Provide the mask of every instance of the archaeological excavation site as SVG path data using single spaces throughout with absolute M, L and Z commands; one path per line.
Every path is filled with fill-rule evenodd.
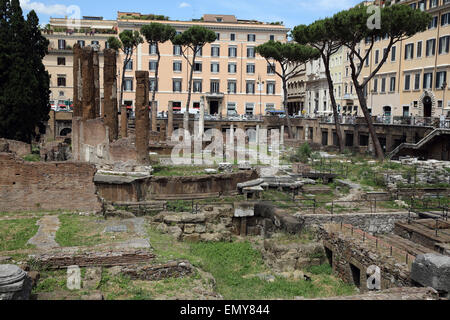
M 147 310 L 165 309 L 167 319 L 185 319 L 258 316 L 277 320 L 281 302 L 301 312 L 304 305 L 311 304 L 318 313 L 322 304 L 339 302 L 343 306 L 350 301 L 430 301 L 437 304 L 448 303 L 450 296 L 450 101 L 445 100 L 448 63 L 449 29 L 450 1 L 436 1 L 435 7 L 417 11 L 414 1 L 366 1 L 329 18 L 290 29 L 284 23 L 237 19 L 234 15 L 208 15 L 187 21 L 133 12 L 119 12 L 115 21 L 89 15 L 79 19 L 51 17 L 47 26 L 40 25 L 33 9 L 23 19 L 21 7 L 39 5 L 30 1 L 0 0 L 0 306 L 21 307 L 16 301 L 44 305 L 44 301 L 81 301 L 80 311 L 88 301 L 140 301 Z M 365 21 L 369 4 L 396 21 L 390 28 L 411 24 L 413 29 L 385 35 L 346 24 L 350 21 Z M 446 25 L 435 22 L 445 40 L 423 43 L 427 67 L 412 66 L 413 55 L 419 51 L 409 39 L 436 32 L 428 24 L 429 14 L 439 13 Z M 356 36 L 361 32 L 365 37 L 350 40 L 333 29 Z M 428 64 L 439 48 L 439 56 L 434 59 L 435 79 Z M 372 50 L 379 66 L 372 68 Z M 15 39 L 4 45 L 3 39 Z M 77 20 L 78 26 L 67 25 Z

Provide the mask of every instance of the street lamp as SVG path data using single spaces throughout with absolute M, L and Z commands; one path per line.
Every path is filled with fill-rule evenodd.
M 262 117 L 262 96 L 263 86 L 265 82 L 263 81 L 262 80 L 260 75 L 258 75 L 258 88 L 260 96 L 260 117 Z
M 447 87 L 447 83 L 445 80 L 442 86 L 443 92 L 443 100 L 442 111 L 442 115 L 444 115 L 444 110 L 446 106 L 445 94 L 446 92 Z

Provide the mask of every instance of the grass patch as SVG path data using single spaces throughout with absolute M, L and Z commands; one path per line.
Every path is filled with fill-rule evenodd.
M 27 244 L 28 240 L 33 237 L 36 233 L 38 229 L 36 223 L 38 219 L 36 218 L 27 219 L 7 220 L 0 221 L 0 251 L 10 251 L 22 249 L 32 248 L 33 246 Z

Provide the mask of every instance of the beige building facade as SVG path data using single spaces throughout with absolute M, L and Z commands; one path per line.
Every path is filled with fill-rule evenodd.
M 182 32 L 195 25 L 203 26 L 215 32 L 217 37 L 215 42 L 205 45 L 197 59 L 194 66 L 193 89 L 190 108 L 192 113 L 197 113 L 200 108 L 201 99 L 205 98 L 205 113 L 212 115 L 254 115 L 265 114 L 268 110 L 281 109 L 283 97 L 281 79 L 269 68 L 268 63 L 265 59 L 256 54 L 255 47 L 270 40 L 285 42 L 288 29 L 280 25 L 249 21 L 238 20 L 235 16 L 223 15 L 204 15 L 200 21 L 157 21 L 172 25 L 178 32 Z M 189 66 L 187 62 L 181 53 L 181 48 L 169 42 L 160 45 L 161 58 L 160 68 L 156 98 L 159 112 L 168 110 L 168 106 L 171 102 L 175 112 L 184 112 L 188 95 Z M 133 73 L 137 70 L 150 70 L 150 88 L 155 84 L 156 50 L 145 43 L 138 46 L 126 71 L 124 103 L 129 106 L 134 106 L 135 81 Z M 119 13 L 118 27 L 120 32 L 124 30 L 139 30 L 144 25 L 153 21 L 138 19 L 142 15 L 135 13 Z M 122 54 L 119 63 L 119 71 L 122 67 L 124 58 Z M 192 52 L 188 52 L 188 57 L 192 58 Z M 280 65 L 274 66 L 280 71 Z

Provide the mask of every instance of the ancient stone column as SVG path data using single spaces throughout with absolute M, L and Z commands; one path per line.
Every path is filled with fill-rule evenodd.
M 82 86 L 81 63 L 81 52 L 82 50 L 79 44 L 74 44 L 73 49 L 73 79 L 74 83 L 73 88 L 73 105 L 74 103 L 73 116 L 76 117 L 82 117 Z
M 151 108 L 151 130 L 154 132 L 158 131 L 157 130 L 157 101 L 155 101 L 155 105 L 152 105 Z
M 171 140 L 171 139 L 173 132 L 173 102 L 171 101 L 169 101 L 168 108 L 168 117 L 167 134 L 167 140 Z
M 100 115 L 100 102 L 101 104 L 100 95 L 100 74 L 99 76 L 100 69 L 99 56 L 98 52 L 98 48 L 94 48 L 93 54 L 93 58 L 94 78 L 95 98 L 95 118 L 98 118 Z
M 280 137 L 280 145 L 284 145 L 284 140 L 285 126 L 283 125 L 281 126 Z
M 81 96 L 82 104 L 82 116 L 83 120 L 95 119 L 96 115 L 95 110 L 95 92 L 94 77 L 93 54 L 93 48 L 88 46 L 82 49 L 81 54 L 81 64 L 82 86 L 82 98 Z
M 121 108 L 121 121 L 120 132 L 121 138 L 126 138 L 128 134 L 128 121 L 127 112 L 127 108 L 124 104 Z
M 136 71 L 136 79 L 137 83 L 136 88 L 136 122 L 135 126 L 136 142 L 137 160 L 139 164 L 148 164 L 149 160 L 149 127 L 150 123 L 149 118 L 149 71 Z
M 110 141 L 116 140 L 118 136 L 118 121 L 117 98 L 117 80 L 116 75 L 117 71 L 116 62 L 116 51 L 112 49 L 104 49 L 104 106 L 103 108 L 104 112 L 103 117 L 105 125 L 109 127 L 109 137 Z

